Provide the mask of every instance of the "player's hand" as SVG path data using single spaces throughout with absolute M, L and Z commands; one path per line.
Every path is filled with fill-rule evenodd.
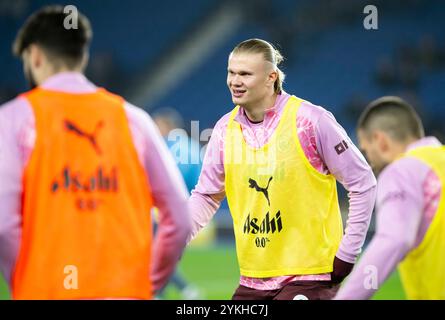
M 336 257 L 334 258 L 333 271 L 331 274 L 331 281 L 335 283 L 341 283 L 349 274 L 352 270 L 354 266 L 354 264 L 346 262 Z

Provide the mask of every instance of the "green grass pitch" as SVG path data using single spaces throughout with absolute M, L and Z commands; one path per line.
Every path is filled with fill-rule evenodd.
M 226 245 L 228 246 L 220 246 L 196 248 L 188 248 L 184 255 L 179 266 L 181 274 L 191 283 L 198 287 L 203 294 L 203 299 L 216 300 L 225 300 L 230 299 L 238 284 L 239 274 L 234 246 Z M 405 299 L 398 274 L 395 272 L 375 295 L 373 299 Z M 165 293 L 165 299 L 180 299 L 180 295 L 175 288 L 168 287 Z M 7 287 L 2 279 L 0 279 L 0 299 L 9 299 Z

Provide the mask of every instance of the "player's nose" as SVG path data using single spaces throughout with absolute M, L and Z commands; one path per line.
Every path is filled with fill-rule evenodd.
M 242 80 L 240 76 L 239 75 L 235 75 L 231 80 L 231 85 L 235 86 L 236 87 L 242 86 Z

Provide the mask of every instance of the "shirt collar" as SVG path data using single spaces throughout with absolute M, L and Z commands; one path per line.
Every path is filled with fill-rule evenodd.
M 436 137 L 432 136 L 429 136 L 422 138 L 408 145 L 406 151 L 409 151 L 416 148 L 426 146 L 439 146 L 443 145 L 441 143 Z
M 282 92 L 282 93 L 277 95 L 277 97 L 273 106 L 265 110 L 265 118 L 269 117 L 281 112 L 285 104 L 285 103 L 290 96 L 289 94 L 283 91 Z M 234 120 L 238 122 L 242 122 L 249 121 L 245 112 L 244 108 L 240 107 L 237 113 L 234 118 Z
M 51 76 L 43 82 L 40 87 L 44 89 L 56 91 L 60 91 L 72 93 L 89 93 L 97 91 L 97 87 L 86 78 L 82 73 L 74 72 L 61 72 Z

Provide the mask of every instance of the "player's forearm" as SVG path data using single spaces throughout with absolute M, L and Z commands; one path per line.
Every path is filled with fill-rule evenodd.
M 371 298 L 391 274 L 398 264 L 403 258 L 409 249 L 409 244 L 402 238 L 395 236 L 376 235 L 371 242 L 360 260 L 337 294 L 335 299 L 340 300 L 362 300 Z
M 154 241 L 152 252 L 152 271 L 151 276 L 153 283 L 154 290 L 156 291 L 163 287 L 167 282 L 170 276 L 174 271 L 186 245 L 186 241 L 187 237 L 190 233 L 190 215 L 187 207 L 187 203 L 185 199 L 169 199 L 168 206 L 159 206 L 159 221 L 156 235 Z
M 188 204 L 191 216 L 191 232 L 187 238 L 187 242 L 190 242 L 198 233 L 201 229 L 207 225 L 214 215 L 218 209 L 220 205 L 221 201 L 224 197 L 224 195 L 210 195 L 198 193 L 195 189 L 189 199 Z
M 22 190 L 19 161 L 15 160 L 8 162 L 9 154 L 2 158 L 4 160 L 0 165 L 0 174 L 8 183 L 0 184 L 0 273 L 9 284 L 11 284 L 13 271 L 20 245 L 21 227 L 21 216 L 20 211 L 21 206 L 20 202 L 21 198 Z
M 4 278 L 9 285 L 13 284 L 12 283 L 12 276 L 20 244 L 20 227 L 18 213 L 16 217 L 14 215 L 15 221 L 8 222 L 5 228 L 0 227 L 0 247 L 0 273 Z
M 155 291 L 164 286 L 171 274 L 174 270 L 178 261 L 181 256 L 185 246 L 187 236 L 190 232 L 190 214 L 187 205 L 187 191 L 184 182 L 178 169 L 173 159 L 152 120 L 146 115 L 145 126 L 141 126 L 143 130 L 148 130 L 144 133 L 147 145 L 145 149 L 146 153 L 143 158 L 146 159 L 145 166 L 150 183 L 154 204 L 159 210 L 159 220 L 157 234 L 155 239 L 153 248 L 152 271 L 152 279 Z
M 6 104 L 0 106 L 0 175 L 2 178 L 0 185 L 0 272 L 9 285 L 11 285 L 13 272 L 19 250 L 22 223 L 21 218 L 21 199 L 23 192 L 23 187 L 22 178 L 24 167 L 24 154 L 29 155 L 33 147 L 33 141 L 29 137 L 35 136 L 33 126 L 26 130 L 22 129 L 21 123 L 27 123 L 33 116 L 31 109 L 29 105 L 24 98 L 17 98 Z M 26 140 L 26 149 L 25 146 L 22 139 Z
M 345 285 L 340 291 L 338 295 L 338 299 L 366 299 L 371 297 L 392 272 L 400 261 L 404 258 L 408 251 L 414 247 L 418 228 L 422 213 L 422 207 L 420 183 L 408 184 L 402 184 L 406 180 L 396 172 L 386 170 L 380 177 L 379 191 L 379 209 L 376 221 L 376 234 L 357 265 L 347 280 Z M 410 196 L 400 196 L 401 193 Z M 420 176 L 424 176 L 419 169 Z M 397 193 L 393 191 L 402 192 Z
M 344 236 L 343 237 L 339 249 L 337 253 L 337 257 L 344 261 L 351 263 L 355 262 L 356 258 L 360 253 L 366 237 L 371 218 L 376 196 L 376 187 L 374 186 L 363 192 L 349 192 L 349 212 Z
M 187 201 L 181 198 L 176 199 L 169 199 L 168 205 L 160 208 L 160 212 L 165 212 L 160 217 L 156 236 L 154 241 L 153 250 L 152 278 L 154 290 L 158 290 L 165 285 L 176 266 L 182 254 L 186 244 L 186 239 L 190 232 L 190 216 L 187 207 Z

